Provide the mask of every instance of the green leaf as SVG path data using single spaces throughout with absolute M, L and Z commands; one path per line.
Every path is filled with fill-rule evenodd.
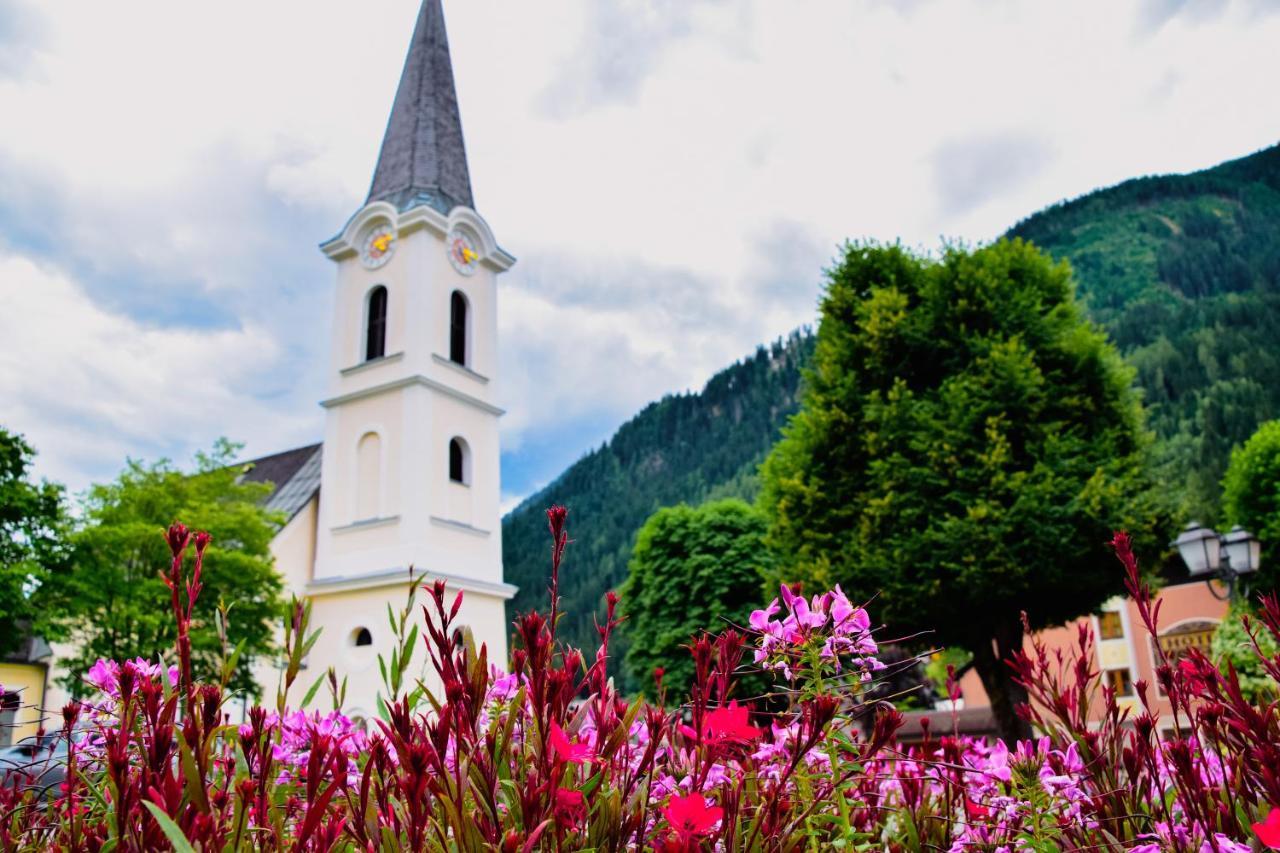
M 143 805 L 148 809 L 174 848 L 175 853 L 197 853 L 182 831 L 159 806 L 149 801 L 143 801 Z

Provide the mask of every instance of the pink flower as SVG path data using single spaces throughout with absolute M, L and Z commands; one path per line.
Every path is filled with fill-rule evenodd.
M 673 795 L 669 803 L 662 811 L 670 826 L 683 843 L 689 843 L 693 838 L 707 834 L 723 817 L 723 809 L 718 806 L 708 805 L 705 797 L 700 794 Z
M 576 743 L 571 742 L 562 728 L 557 723 L 551 722 L 549 737 L 552 748 L 562 761 L 569 763 L 577 763 L 591 760 L 591 750 L 588 745 L 580 742 Z
M 733 741 L 740 742 L 751 741 L 763 735 L 763 730 L 751 725 L 749 719 L 749 708 L 739 705 L 735 699 L 729 706 L 716 708 L 708 713 L 704 722 L 704 731 L 708 741 Z
M 120 666 L 114 661 L 102 659 L 98 659 L 85 676 L 85 680 L 100 691 L 113 696 L 118 695 Z
M 757 631 L 763 632 L 767 630 L 769 624 L 772 620 L 780 611 L 778 599 L 774 598 L 764 610 L 754 610 L 751 614 L 749 620 L 750 626 Z
M 1252 829 L 1262 843 L 1271 849 L 1280 849 L 1280 807 L 1272 806 L 1263 822 L 1256 822 L 1252 824 Z
M 554 814 L 557 822 L 569 826 L 577 826 L 586 816 L 586 808 L 583 794 L 579 791 L 560 788 L 556 790 L 554 809 Z

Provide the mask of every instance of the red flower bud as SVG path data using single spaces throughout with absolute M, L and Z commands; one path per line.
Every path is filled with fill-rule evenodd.
M 190 539 L 190 532 L 186 526 L 179 522 L 174 522 L 168 529 L 166 533 L 166 538 L 172 553 L 175 557 L 184 551 L 187 546 Z
M 201 556 L 209 544 L 212 537 L 207 531 L 200 531 L 194 534 L 193 539 L 197 554 Z

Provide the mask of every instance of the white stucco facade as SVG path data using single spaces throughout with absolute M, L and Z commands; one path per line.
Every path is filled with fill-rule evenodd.
M 306 512 L 314 521 L 314 554 L 310 571 L 297 571 L 296 562 L 309 556 L 280 535 L 276 563 L 295 594 L 311 599 L 313 625 L 323 632 L 311 653 L 305 687 L 331 665 L 347 680 L 349 711 L 370 714 L 381 682 L 376 654 L 389 656 L 392 640 L 385 615 L 388 603 L 396 612 L 404 605 L 410 566 L 418 576 L 447 581 L 451 593 L 465 593 L 458 623 L 469 627 L 494 661 L 505 661 L 507 649 L 505 602 L 516 592 L 502 577 L 498 435 L 496 324 L 497 275 L 514 261 L 497 246 L 487 225 L 475 212 L 458 206 L 446 217 L 424 206 L 402 213 L 389 204 L 377 201 L 360 210 L 339 236 L 321 246 L 337 266 L 337 285 L 331 342 L 320 492 Z M 366 359 L 368 294 L 379 285 L 387 291 L 385 356 Z M 373 270 L 361 262 L 358 242 L 371 229 L 389 227 L 394 236 L 392 258 Z M 456 290 L 468 304 L 466 364 L 450 361 L 450 304 Z M 465 232 L 478 255 L 472 274 L 460 273 L 448 260 L 446 237 Z M 450 479 L 449 443 L 457 438 L 466 448 L 465 483 Z M 368 646 L 355 644 L 363 628 L 373 640 Z

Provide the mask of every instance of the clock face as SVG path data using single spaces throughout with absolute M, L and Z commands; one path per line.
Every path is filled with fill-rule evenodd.
M 465 275 L 471 275 L 478 267 L 479 255 L 474 240 L 465 231 L 455 230 L 449 233 L 447 240 L 447 246 L 450 262 L 459 272 Z
M 394 230 L 389 223 L 381 223 L 369 229 L 360 244 L 359 254 L 362 262 L 366 268 L 375 269 L 386 263 L 394 253 L 396 236 Z

